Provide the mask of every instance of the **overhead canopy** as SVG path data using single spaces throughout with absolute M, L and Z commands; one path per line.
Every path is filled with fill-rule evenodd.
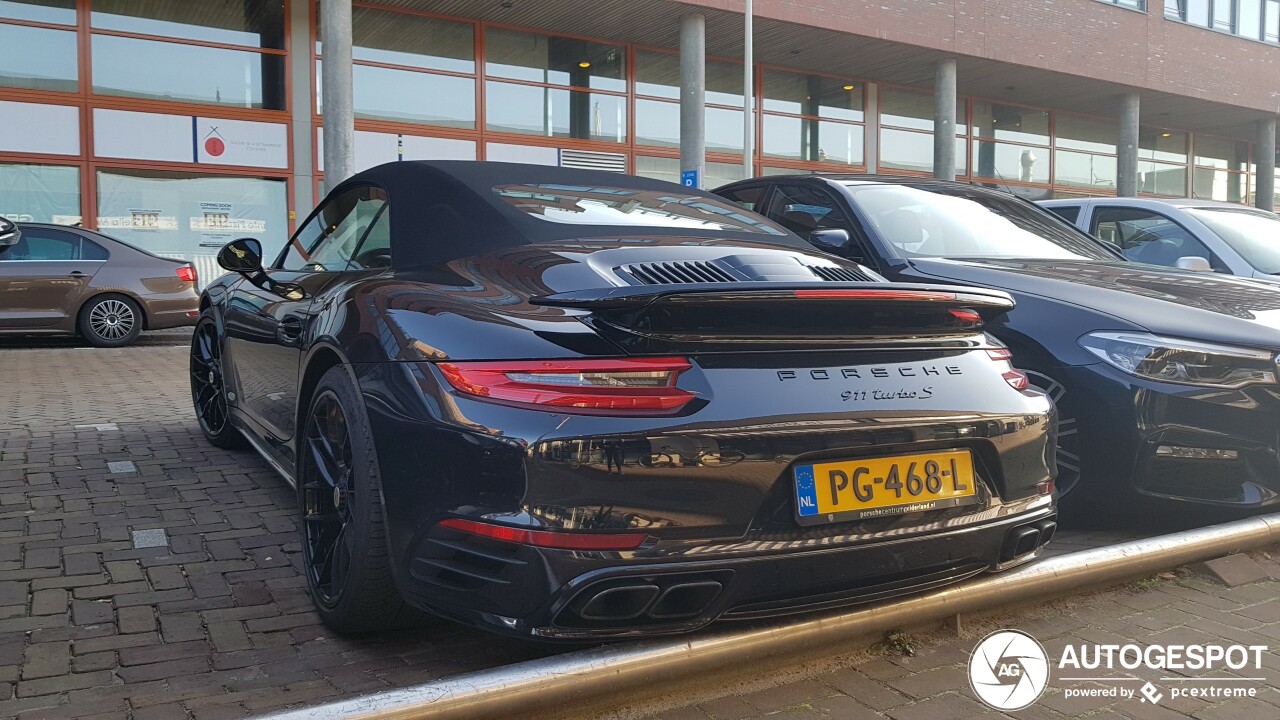
M 436 265 L 455 259 L 535 243 L 592 238 L 667 237 L 724 238 L 773 243 L 792 248 L 808 248 L 807 243 L 775 224 L 710 193 L 659 180 L 599 171 L 513 163 L 454 161 L 403 161 L 384 164 L 359 173 L 338 186 L 335 193 L 357 185 L 375 185 L 385 190 L 390 209 L 392 256 L 397 267 Z

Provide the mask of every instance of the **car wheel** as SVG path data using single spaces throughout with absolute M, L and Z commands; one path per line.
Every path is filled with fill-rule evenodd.
M 82 307 L 78 319 L 78 325 L 81 333 L 90 344 L 99 347 L 120 347 L 133 342 L 141 332 L 143 323 L 143 316 L 139 307 L 133 300 L 121 295 L 102 295 L 93 298 Z
M 230 423 L 220 344 L 216 324 L 207 312 L 198 322 L 192 337 L 189 365 L 191 391 L 194 409 L 202 433 L 210 443 L 218 447 L 230 449 L 244 447 L 244 439 Z
M 301 529 L 304 567 L 309 590 L 321 619 L 329 628 L 346 633 L 377 631 L 402 624 L 417 615 L 402 601 L 392 577 L 377 462 L 367 418 L 356 389 L 343 366 L 331 367 L 318 382 L 305 418 L 298 458 L 298 492 L 302 515 Z

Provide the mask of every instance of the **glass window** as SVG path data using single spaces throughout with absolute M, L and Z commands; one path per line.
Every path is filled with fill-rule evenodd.
M 1148 127 L 1140 127 L 1139 138 L 1139 159 L 1181 163 L 1185 164 L 1187 160 L 1187 133 Z
M 600 225 L 733 231 L 785 236 L 781 230 L 761 217 L 743 214 L 740 209 L 726 201 L 697 195 L 679 196 L 668 191 L 644 190 L 610 187 L 573 187 L 557 185 L 504 185 L 493 189 L 508 204 L 529 215 L 550 222 L 580 225 Z
M 1235 170 L 1244 170 L 1249 160 L 1249 142 L 1198 134 L 1194 136 L 1195 165 L 1205 166 Z
M 767 112 L 777 112 L 850 121 L 863 121 L 863 85 L 851 81 L 839 80 L 823 76 L 768 70 L 764 74 L 764 94 L 762 109 Z
M 1049 145 L 1049 115 L 1047 111 L 981 102 L 975 102 L 973 112 L 974 136 L 1018 142 L 1045 145 Z
M 1146 9 L 1146 4 L 1145 0 L 1100 0 L 1108 3 L 1143 11 Z
M 102 94 L 281 110 L 285 108 L 284 78 L 285 60 L 284 56 L 95 34 L 92 41 L 94 91 Z
M 288 210 L 286 182 L 281 179 L 145 170 L 102 170 L 97 173 L 98 228 L 107 234 L 149 252 L 192 262 L 202 283 L 210 281 L 224 273 L 216 264 L 216 254 L 223 245 L 237 237 L 254 237 L 262 243 L 266 257 L 271 257 L 282 248 L 288 236 Z
M 79 235 L 66 231 L 43 228 L 24 228 L 20 240 L 0 255 L 0 260 L 15 261 L 38 261 L 81 260 L 81 239 Z
M 1280 241 L 1280 219 L 1275 214 L 1243 209 L 1239 210 L 1215 207 L 1211 208 L 1191 208 L 1187 212 L 1205 224 L 1229 246 L 1236 251 L 1252 266 L 1261 272 L 1274 275 L 1280 274 Z
M 763 119 L 762 145 L 764 155 L 791 159 L 861 165 L 864 157 L 863 152 L 864 130 L 862 125 L 853 125 L 766 114 Z
M 635 90 L 636 94 L 679 100 L 680 93 L 679 55 L 672 53 L 636 49 L 636 79 Z M 705 76 L 706 80 L 705 101 L 710 104 L 742 106 L 743 69 L 741 65 L 708 59 L 705 64 Z
M 1059 113 L 1056 118 L 1055 126 L 1056 146 L 1060 148 L 1114 154 L 1117 150 L 1119 122 L 1077 116 Z
M 848 185 L 850 197 L 881 239 L 892 245 L 904 256 L 1093 259 L 1110 260 L 1114 257 L 1055 217 L 1017 200 L 959 185 L 936 186 L 931 190 L 899 185 Z
M 1213 28 L 1225 32 L 1234 32 L 1234 28 L 1233 8 L 1234 0 L 1213 0 Z
M 356 116 L 361 118 L 405 121 L 439 126 L 472 129 L 476 126 L 475 99 L 476 80 L 470 78 L 440 75 L 355 64 L 353 68 L 353 100 Z M 317 61 L 317 112 L 321 112 L 322 104 L 321 64 Z M 421 100 L 428 97 L 433 100 L 428 103 Z
M 625 51 L 621 46 L 602 44 L 584 40 L 502 29 L 488 29 L 485 36 L 486 72 L 488 76 L 621 92 L 626 90 Z
M 348 266 L 348 270 L 377 269 L 391 268 L 390 221 L 390 206 L 384 203 L 378 213 Z
M 466 73 L 475 72 L 474 25 L 402 13 L 390 12 L 358 6 L 353 8 L 353 59 L 421 68 Z M 440 99 L 440 95 L 430 95 L 434 99 Z
M 642 145 L 665 147 L 678 147 L 680 130 L 680 106 L 676 103 L 642 99 L 637 99 L 635 111 L 635 142 Z
M 933 172 L 933 133 L 915 132 L 883 127 L 880 132 L 879 153 L 881 170 L 893 170 Z M 966 139 L 958 136 L 955 140 L 955 156 L 958 175 L 967 175 L 967 154 Z
M 78 88 L 76 32 L 12 25 L 0 23 L 0 48 L 4 49 L 0 63 L 0 85 L 19 88 L 73 92 Z
M 81 222 L 80 169 L 74 166 L 18 164 L 0 164 L 0 215 L 14 221 L 65 224 L 75 224 Z
M 679 184 L 681 180 L 681 172 L 680 161 L 676 158 L 636 156 L 636 175 L 657 179 Z M 702 181 L 702 188 L 713 189 L 743 179 L 743 166 L 738 164 L 715 162 L 705 162 L 704 167 L 704 175 Z
M 65 24 L 72 25 L 76 23 L 75 0 L 0 0 L 0 17 L 39 22 Z
M 975 142 L 973 149 L 973 164 L 975 176 L 1000 180 L 1041 183 L 1047 183 L 1049 179 L 1049 151 L 1045 149 L 991 142 Z
M 1129 207 L 1103 207 L 1095 210 L 1091 224 L 1091 233 L 1103 241 L 1119 247 L 1126 257 L 1137 262 L 1174 267 L 1180 257 L 1195 256 L 1213 262 L 1213 255 L 1202 243 L 1181 226 L 1164 215 L 1146 210 Z
M 102 246 L 86 238 L 81 238 L 81 259 L 84 260 L 104 261 L 109 259 L 109 252 Z
M 1209 199 L 1228 202 L 1243 202 L 1245 198 L 1245 173 L 1215 169 L 1196 167 L 1193 171 L 1193 182 L 1192 197 L 1200 199 Z
M 850 225 L 846 214 L 832 195 L 817 188 L 795 185 L 776 185 L 766 215 L 787 229 L 803 238 L 807 238 L 814 230 L 830 228 L 848 229 Z
M 1082 153 L 1059 150 L 1055 152 L 1055 184 L 1104 190 L 1115 189 L 1117 179 L 1117 157 Z
M 1239 16 L 1238 32 L 1241 36 L 1257 39 L 1262 39 L 1262 31 L 1263 13 L 1262 0 L 1237 0 Z
M 580 91 L 496 82 L 491 81 L 486 84 L 486 126 L 488 130 L 556 137 L 569 137 L 623 143 L 626 139 L 626 97 Z
M 1070 223 L 1075 224 L 1079 216 L 1081 210 L 1080 206 L 1054 206 L 1044 208 Z
M 92 28 L 121 31 L 177 39 L 184 39 L 263 48 L 284 49 L 284 0 L 202 0 L 198 2 L 155 2 L 151 0 L 92 0 L 91 22 Z
M 370 186 L 354 187 L 326 200 L 322 206 L 298 231 L 290 241 L 286 253 L 276 267 L 283 270 L 309 272 L 344 271 L 361 240 L 385 203 L 385 194 L 381 189 Z
M 1138 183 L 1140 193 L 1173 196 L 1185 196 L 1187 192 L 1187 169 L 1185 165 L 1174 165 L 1141 160 L 1138 166 Z
M 635 124 L 636 143 L 643 145 L 662 147 L 679 147 L 679 107 L 678 103 L 641 99 L 636 99 Z M 742 111 L 709 106 L 705 109 L 705 141 L 708 150 L 714 152 L 742 152 L 743 126 Z
M 728 200 L 747 210 L 755 211 L 759 208 L 768 186 L 766 185 L 757 185 L 747 187 L 739 188 L 731 192 L 725 192 L 719 193 Z
M 1267 0 L 1265 6 L 1264 29 L 1263 39 L 1267 42 L 1276 43 L 1280 43 L 1280 0 Z
M 885 87 L 880 90 L 880 101 L 879 110 L 882 124 L 930 131 L 934 130 L 934 100 L 932 94 L 899 88 Z M 965 113 L 966 107 L 965 101 L 961 100 L 957 106 L 956 128 L 958 134 L 967 134 L 967 129 Z

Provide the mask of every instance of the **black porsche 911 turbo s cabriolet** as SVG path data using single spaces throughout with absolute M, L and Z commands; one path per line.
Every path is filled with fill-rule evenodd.
M 256 240 L 235 240 L 219 256 L 228 274 L 205 289 L 191 354 L 192 393 L 201 429 L 219 447 L 247 440 L 297 489 L 306 580 L 323 621 L 342 631 L 376 630 L 420 610 L 507 634 L 550 640 L 690 631 L 717 618 L 751 618 L 832 607 L 913 592 L 1026 561 L 1054 531 L 1054 410 L 981 327 L 1013 306 L 1003 291 L 889 283 L 859 265 L 818 252 L 778 225 L 706 193 L 655 180 L 591 171 L 493 163 L 399 162 L 364 171 L 333 190 L 266 270 Z

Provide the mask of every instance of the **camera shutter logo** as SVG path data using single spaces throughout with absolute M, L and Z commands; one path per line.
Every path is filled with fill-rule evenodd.
M 1047 687 L 1050 672 L 1049 659 L 1042 645 L 1028 634 L 1014 630 L 1001 630 L 989 634 L 978 643 L 970 657 L 968 671 L 971 689 L 982 702 L 998 710 L 1019 710 L 1029 706 L 1038 700 Z

